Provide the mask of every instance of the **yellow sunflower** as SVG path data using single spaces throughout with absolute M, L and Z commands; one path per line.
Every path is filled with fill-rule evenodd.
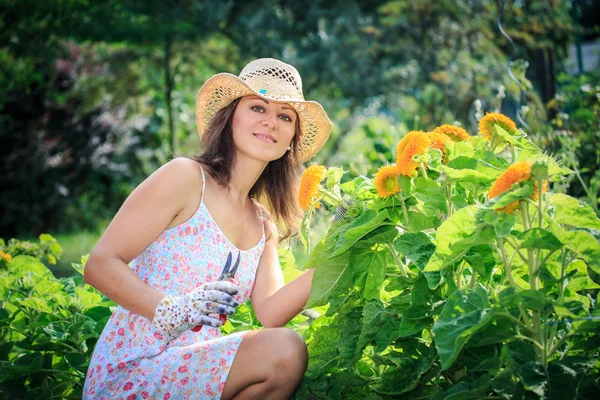
M 495 133 L 494 126 L 497 125 L 506 130 L 509 134 L 513 135 L 517 134 L 517 128 L 515 123 L 511 119 L 504 115 L 499 113 L 487 113 L 479 122 L 479 133 L 484 137 L 489 140 L 490 140 Z
M 12 258 L 11 255 L 0 250 L 0 259 L 4 259 L 7 262 L 12 262 Z
M 324 166 L 316 165 L 310 165 L 304 172 L 301 180 L 299 193 L 298 196 L 300 207 L 305 211 L 307 210 L 317 194 L 319 185 L 323 179 L 326 169 Z M 320 206 L 320 204 L 316 204 L 316 208 Z
M 444 157 L 445 157 L 445 143 L 453 141 L 450 137 L 445 134 L 439 132 L 433 131 L 434 132 L 429 132 L 428 131 L 427 136 L 431 141 L 432 142 L 431 147 L 435 148 L 441 151 Z
M 401 189 L 398 182 L 399 172 L 397 166 L 392 165 L 390 166 L 385 166 L 381 167 L 377 173 L 375 174 L 374 181 L 375 186 L 380 197 L 384 198 L 394 194 L 398 193 Z
M 400 141 L 397 147 L 396 156 L 396 165 L 400 174 L 406 176 L 412 176 L 419 165 L 413 161 L 412 156 L 420 154 L 424 154 L 431 145 L 432 142 L 425 132 L 419 131 L 410 131 Z
M 460 127 L 452 125 L 446 124 L 435 128 L 433 132 L 436 132 L 444 134 L 454 141 L 456 142 L 465 140 L 470 137 L 469 133 L 464 129 Z
M 522 161 L 514 164 L 507 168 L 507 170 L 500 175 L 493 184 L 489 192 L 489 198 L 491 199 L 501 194 L 506 192 L 516 183 L 530 180 L 531 176 L 531 169 L 532 163 L 527 161 Z M 506 207 L 496 210 L 496 212 L 504 211 L 512 215 L 519 206 L 519 201 L 515 201 L 507 205 Z M 539 195 L 538 185 L 536 181 L 534 185 L 534 190 L 531 197 L 533 200 L 537 200 Z M 547 182 L 543 180 L 542 193 L 547 190 Z

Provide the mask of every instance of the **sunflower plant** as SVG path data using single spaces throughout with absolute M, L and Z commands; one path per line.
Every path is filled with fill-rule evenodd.
M 569 196 L 551 191 L 553 184 L 572 172 L 535 147 L 507 116 L 490 113 L 481 120 L 479 134 L 472 136 L 459 127 L 444 125 L 431 132 L 409 131 L 396 146 L 396 163 L 383 167 L 373 176 L 363 176 L 344 182 L 342 169 L 328 175 L 324 166 L 313 176 L 310 201 L 303 224 L 306 231 L 313 213 L 318 202 L 327 198 L 330 205 L 347 209 L 314 247 L 304 240 L 309 255 L 305 268 L 315 267 L 312 290 L 307 307 L 319 307 L 324 312 L 303 331 L 311 357 L 306 377 L 295 399 L 366 399 L 411 398 L 462 399 L 588 398 L 600 385 L 600 311 L 597 300 L 600 278 L 600 221 L 590 207 Z

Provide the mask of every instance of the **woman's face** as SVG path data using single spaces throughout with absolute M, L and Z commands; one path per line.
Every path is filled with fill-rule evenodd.
M 278 103 L 265 100 L 257 96 L 245 96 L 240 101 L 233 115 L 232 126 L 233 139 L 237 150 L 254 158 L 268 162 L 281 158 L 291 144 L 295 133 L 296 121 L 298 117 L 294 109 L 286 103 Z

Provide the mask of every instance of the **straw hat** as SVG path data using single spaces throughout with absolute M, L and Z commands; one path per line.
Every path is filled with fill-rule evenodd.
M 204 133 L 217 111 L 228 105 L 237 98 L 249 95 L 255 95 L 270 101 L 287 103 L 297 111 L 302 133 L 298 149 L 301 161 L 305 162 L 316 154 L 323 146 L 327 140 L 332 128 L 332 124 L 322 106 L 318 102 L 304 100 L 301 77 L 298 72 L 293 66 L 271 58 L 264 58 L 251 61 L 241 72 L 239 77 L 228 73 L 220 73 L 213 76 L 202 86 L 197 95 L 196 110 L 197 131 L 201 137 Z

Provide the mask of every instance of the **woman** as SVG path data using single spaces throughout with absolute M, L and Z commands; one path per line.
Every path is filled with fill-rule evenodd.
M 278 399 L 289 398 L 301 380 L 307 365 L 306 347 L 301 337 L 293 331 L 281 327 L 301 311 L 309 296 L 313 271 L 309 270 L 285 286 L 277 254 L 279 235 L 275 222 L 283 226 L 287 235 L 298 217 L 295 192 L 302 165 L 322 147 L 333 126 L 319 103 L 303 100 L 301 77 L 292 66 L 273 59 L 259 59 L 248 64 L 239 76 L 223 73 L 211 77 L 198 92 L 196 109 L 197 127 L 203 143 L 203 153 L 195 160 L 179 158 L 165 164 L 131 193 L 93 250 L 86 265 L 84 279 L 119 304 L 106 326 L 97 344 L 90 364 L 84 389 L 84 398 L 103 398 Z M 226 316 L 250 297 L 257 317 L 265 329 L 221 336 L 219 327 Z M 270 214 L 253 199 L 259 199 L 269 206 Z

